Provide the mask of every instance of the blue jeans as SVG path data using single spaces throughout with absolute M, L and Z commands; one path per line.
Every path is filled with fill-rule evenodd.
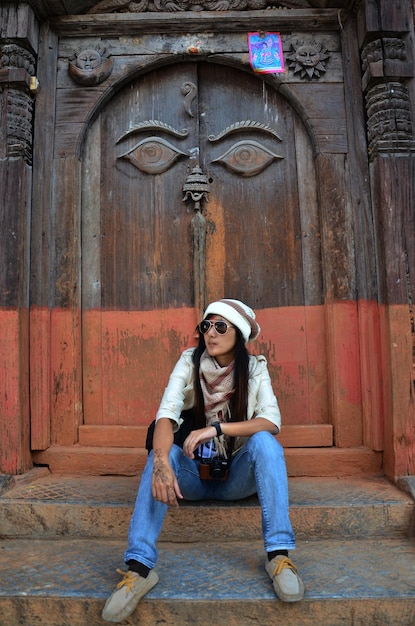
M 261 431 L 251 436 L 233 459 L 227 481 L 203 480 L 199 478 L 198 461 L 185 457 L 181 448 L 173 444 L 170 454 L 170 462 L 179 484 L 184 499 L 193 501 L 209 499 L 220 500 L 238 500 L 258 493 L 262 514 L 262 527 L 265 551 L 290 550 L 295 548 L 295 539 L 289 516 L 288 493 L 288 483 L 283 448 L 269 432 Z M 133 558 L 150 568 L 155 568 L 158 554 L 156 545 L 167 510 L 167 505 L 153 499 L 152 492 L 153 453 L 151 452 L 143 472 L 130 525 L 128 540 L 128 548 L 125 553 L 125 562 Z

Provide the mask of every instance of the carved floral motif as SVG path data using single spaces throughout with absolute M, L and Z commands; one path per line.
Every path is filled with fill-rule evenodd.
M 134 13 L 147 12 L 207 11 L 228 11 L 261 10 L 269 8 L 310 8 L 310 3 L 306 0 L 207 0 L 203 1 L 199 0 L 141 0 L 137 1 L 131 0 L 102 0 L 93 7 L 87 12 L 91 14 L 118 12 L 130 12 Z

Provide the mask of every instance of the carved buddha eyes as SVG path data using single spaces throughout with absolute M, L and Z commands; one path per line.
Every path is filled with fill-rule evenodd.
M 275 154 L 257 142 L 255 141 L 240 141 L 227 150 L 222 156 L 215 159 L 211 162 L 218 162 L 223 164 L 231 171 L 245 177 L 255 176 L 264 170 L 274 160 L 284 158 Z
M 188 155 L 179 150 L 167 141 L 161 138 L 155 137 L 150 137 L 139 142 L 133 149 L 122 155 L 118 158 L 126 158 L 138 169 L 149 174 L 159 174 L 168 170 L 179 157 Z
M 210 162 L 223 165 L 232 172 L 240 176 L 247 177 L 255 176 L 267 168 L 274 160 L 284 158 L 273 152 L 265 146 L 256 141 L 247 139 L 236 142 L 220 156 Z M 141 171 L 151 175 L 160 174 L 167 171 L 181 156 L 190 156 L 190 154 L 180 150 L 166 140 L 157 136 L 153 136 L 142 140 L 132 148 L 118 157 L 127 159 L 135 167 Z M 257 122 L 243 121 L 234 124 L 215 136 L 211 135 L 208 138 L 210 142 L 217 142 L 233 133 L 251 131 L 260 131 L 272 136 L 279 141 L 282 141 L 274 129 Z M 189 135 L 187 129 L 179 131 L 166 124 L 157 120 L 146 120 L 126 132 L 116 143 L 134 133 L 152 130 L 164 132 L 181 139 Z

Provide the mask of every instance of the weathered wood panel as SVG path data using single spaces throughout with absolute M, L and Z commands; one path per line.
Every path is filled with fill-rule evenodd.
M 107 309 L 147 310 L 191 305 L 193 301 L 192 254 L 189 236 L 190 221 L 193 209 L 183 202 L 183 185 L 191 168 L 198 162 L 187 157 L 194 146 L 197 116 L 192 120 L 184 109 L 181 89 L 184 81 L 194 82 L 196 65 L 190 64 L 180 74 L 173 65 L 145 76 L 123 92 L 118 93 L 103 112 L 100 119 L 101 127 L 101 305 Z M 175 138 L 171 133 L 153 128 L 143 133 L 135 134 L 119 141 L 132 126 L 146 120 L 157 120 L 180 132 L 187 128 L 189 136 Z M 138 148 L 145 161 L 139 170 L 123 154 L 135 153 L 135 147 L 144 139 L 151 139 L 150 147 Z M 158 158 L 167 160 L 166 171 L 152 173 L 152 163 Z M 178 156 L 177 162 L 171 161 Z M 168 145 L 162 143 L 166 139 Z
M 51 407 L 51 442 L 66 445 L 76 443 L 78 435 L 77 430 L 82 420 L 81 314 L 80 309 L 80 238 L 80 162 L 76 159 L 60 159 L 55 162 L 55 187 L 52 203 L 52 228 L 54 235 L 54 246 L 52 255 L 52 274 L 51 279 L 54 305 L 51 316 L 51 392 L 52 396 Z
M 199 83 L 201 107 L 201 157 L 202 167 L 213 181 L 209 202 L 206 207 L 206 216 L 213 230 L 208 238 L 207 259 L 208 274 L 207 283 L 207 301 L 233 293 L 260 309 L 276 306 L 294 306 L 304 304 L 304 281 L 303 277 L 301 223 L 298 189 L 304 181 L 298 181 L 294 136 L 295 114 L 288 103 L 256 77 L 220 65 L 202 64 L 199 70 Z M 268 150 L 279 157 L 257 175 L 249 177 L 240 176 L 216 160 L 228 151 L 232 152 L 239 139 L 243 143 L 246 139 L 257 141 L 258 156 Z M 272 135 L 258 132 L 233 133 L 212 144 L 205 137 L 216 136 L 236 123 L 249 120 L 260 123 L 276 131 L 281 140 Z M 214 244 L 215 233 L 222 231 L 223 249 Z M 318 257 L 316 261 L 321 272 L 321 263 Z M 221 227 L 215 228 L 217 218 Z
M 264 10 L 260 11 L 226 12 L 226 20 L 221 12 L 189 12 L 147 13 L 144 20 L 142 15 L 127 14 L 95 15 L 82 15 L 51 18 L 51 24 L 58 33 L 83 36 L 99 35 L 116 36 L 135 35 L 143 33 L 168 33 L 174 30 L 180 33 L 219 32 L 233 33 L 238 32 L 250 32 L 254 23 L 257 30 L 269 32 L 274 32 L 277 23 L 280 30 L 293 30 L 298 29 L 312 32 L 323 29 L 335 31 L 340 29 L 339 14 L 338 9 L 328 9 L 323 11 L 316 9 L 289 11 L 276 9 L 271 12 Z
M 359 7 L 358 19 L 357 22 L 359 26 L 359 43 L 362 44 L 364 38 L 368 35 L 376 34 L 383 31 L 388 32 L 407 32 L 411 30 L 411 17 L 410 12 L 401 8 L 406 3 L 396 2 L 392 2 L 389 0 L 374 0 L 363 2 Z M 409 2 L 406 2 L 407 6 L 409 6 Z
M 348 143 L 348 186 L 350 197 L 350 206 L 352 218 L 355 255 L 357 296 L 358 300 L 359 340 L 361 360 L 363 427 L 363 444 L 378 451 L 383 449 L 384 421 L 384 404 L 381 365 L 381 348 L 377 282 L 375 235 L 369 186 L 367 182 L 369 178 L 365 121 L 364 116 L 363 96 L 360 81 L 352 79 L 360 75 L 361 61 L 357 41 L 357 24 L 352 20 L 348 20 L 344 25 L 341 35 L 344 54 L 345 74 L 346 112 Z
M 84 38 L 64 38 L 60 44 L 58 74 L 57 123 L 61 126 L 56 138 L 56 155 L 66 156 L 80 148 L 79 142 L 83 137 L 89 117 L 101 99 L 107 100 L 118 87 L 140 73 L 184 55 L 188 55 L 188 49 L 195 44 L 194 37 L 183 37 L 178 34 L 152 35 L 145 34 L 141 37 L 103 38 L 102 43 L 115 63 L 111 76 L 95 88 L 82 88 L 74 83 L 68 72 L 68 61 L 76 50 L 88 45 Z M 333 92 L 331 86 L 336 84 L 341 87 L 343 79 L 342 61 L 338 34 L 321 31 L 312 34 L 329 54 L 325 69 L 318 81 L 313 81 L 311 98 L 301 105 L 320 141 L 320 149 L 324 151 L 345 151 L 343 114 L 331 124 L 333 106 L 340 112 L 344 106 L 338 100 L 338 91 Z M 211 62 L 228 65 L 239 65 L 251 73 L 247 48 L 247 36 L 245 32 L 226 35 L 214 34 L 198 34 L 197 41 L 198 52 L 193 55 L 194 60 Z M 274 81 L 277 89 L 281 82 L 285 85 L 300 85 L 301 93 L 292 92 L 300 102 L 303 96 L 303 88 L 311 86 L 290 69 L 288 61 L 284 75 L 264 76 L 265 80 Z M 310 32 L 282 33 L 285 55 L 292 51 L 292 45 L 298 45 L 299 41 L 311 39 Z M 325 111 L 319 103 L 316 112 L 314 103 L 328 101 Z
M 150 62 L 159 64 L 173 56 L 177 59 L 184 55 L 189 55 L 189 47 L 196 46 L 196 51 L 191 55 L 194 60 L 218 63 L 223 59 L 223 64 L 228 64 L 225 60 L 231 56 L 250 71 L 247 33 L 223 34 L 202 32 L 190 37 L 169 33 L 163 34 L 143 34 L 138 38 L 133 36 L 113 37 L 102 35 L 100 44 L 113 61 L 113 69 L 110 77 L 93 89 L 100 91 L 117 82 L 128 73 L 132 75 Z M 314 32 L 311 36 L 309 31 L 281 32 L 284 53 L 286 56 L 293 52 L 292 45 L 298 46 L 299 41 L 317 40 L 328 56 L 325 67 L 318 80 L 318 84 L 343 82 L 343 65 L 339 34 L 324 31 Z M 58 89 L 79 89 L 68 72 L 68 60 L 73 58 L 76 51 L 95 44 L 82 37 L 71 36 L 61 39 L 59 43 L 59 56 L 57 81 Z M 289 83 L 301 83 L 300 72 L 294 73 L 292 64 L 287 60 L 285 73 L 277 78 Z
M 304 112 L 308 119 L 316 137 L 320 152 L 333 153 L 347 153 L 346 121 L 345 118 L 345 109 L 343 85 L 333 84 L 327 85 L 311 84 L 301 84 L 292 84 L 288 87 L 301 103 Z
M 350 205 L 350 198 L 347 187 L 347 178 L 344 174 L 347 167 L 345 157 L 341 155 L 332 155 L 330 159 L 325 155 L 320 155 L 317 160 L 318 166 L 324 186 L 320 186 L 320 202 L 322 225 L 322 247 L 324 251 L 324 285 L 327 316 L 329 389 L 330 396 L 330 411 L 335 429 L 335 442 L 340 448 L 362 444 L 362 421 L 359 340 L 359 331 L 357 322 L 356 284 L 354 256 L 354 244 Z
M 415 203 L 413 185 L 415 178 L 415 155 L 396 154 L 398 155 L 379 155 L 371 166 L 372 179 L 378 183 L 371 189 L 374 200 L 374 216 L 375 220 L 378 246 L 378 256 L 377 261 L 381 272 L 380 293 L 381 302 L 387 304 L 409 304 L 409 299 L 415 288 L 415 280 L 412 270 L 415 257 L 414 246 L 414 209 Z M 395 181 L 402 181 L 399 185 Z
M 39 26 L 32 8 L 26 3 L 17 3 L 10 2 L 6 3 L 1 3 L 6 6 L 0 6 L 0 39 L 18 40 L 37 51 L 38 44 Z
M 303 179 L 300 186 L 293 165 L 296 161 L 295 143 L 290 140 L 294 132 L 292 113 L 290 107 L 269 90 L 266 99 L 276 98 L 275 109 L 283 122 L 284 141 L 281 145 L 275 140 L 268 145 L 278 150 L 284 158 L 270 169 L 271 178 L 260 177 L 242 180 L 230 175 L 223 167 L 206 163 L 206 169 L 212 172 L 215 185 L 216 204 L 211 192 L 211 199 L 207 207 L 207 217 L 211 220 L 215 235 L 211 237 L 213 252 L 208 260 L 216 269 L 210 273 L 212 284 L 209 299 L 216 297 L 212 290 L 225 291 L 248 288 L 247 297 L 255 298 L 256 306 L 269 306 L 273 300 L 282 305 L 304 303 L 301 251 L 302 241 L 298 202 L 299 187 L 304 190 L 309 182 Z M 103 159 L 118 165 L 114 170 L 106 169 L 103 181 L 109 191 L 103 191 L 103 197 L 110 197 L 110 203 L 103 216 L 99 227 L 106 235 L 101 235 L 103 250 L 102 263 L 110 262 L 105 272 L 105 306 L 115 306 L 120 300 L 121 295 L 115 300 L 115 290 L 126 295 L 129 289 L 144 289 L 147 279 L 145 275 L 140 275 L 140 281 L 130 274 L 128 283 L 124 284 L 121 268 L 140 266 L 137 255 L 144 254 L 148 266 L 156 239 L 152 234 L 151 248 L 137 249 L 139 240 L 148 230 L 150 221 L 155 218 L 142 212 L 153 206 L 155 197 L 163 207 L 162 197 L 149 189 L 147 201 L 143 186 L 149 176 L 133 170 L 130 164 L 118 160 L 113 145 L 122 132 L 122 123 L 116 120 L 114 111 L 111 107 L 106 115 L 109 138 L 106 142 L 108 155 Z M 233 112 L 229 102 L 219 102 L 220 88 L 212 92 L 213 100 L 205 105 L 212 111 L 217 109 L 224 112 L 219 118 L 215 112 L 215 124 L 205 130 L 204 135 L 215 134 L 241 118 L 255 117 L 262 120 L 262 83 L 257 79 L 241 74 L 243 81 L 231 88 L 230 94 L 244 82 L 250 85 L 251 100 L 246 102 L 244 111 Z M 180 169 L 183 183 L 178 185 L 176 175 L 173 180 L 174 185 L 171 192 L 163 175 L 163 193 L 175 201 L 166 203 L 169 207 L 165 217 L 155 224 L 157 238 L 165 227 L 169 226 L 169 236 L 162 241 L 165 256 L 173 243 L 172 231 L 185 215 L 181 195 L 181 187 L 186 178 L 186 172 Z M 239 256 L 228 260 L 227 266 L 220 260 L 218 247 L 212 240 L 222 232 L 227 234 L 223 244 L 228 251 L 233 250 L 233 256 L 239 251 Z M 218 86 L 225 71 L 227 77 L 223 84 L 229 82 L 232 72 L 225 68 L 206 66 L 212 76 L 207 76 L 205 82 L 215 81 Z M 251 272 L 246 266 L 253 257 L 249 250 L 250 245 L 255 246 L 255 276 L 247 282 L 242 279 Z M 132 293 L 128 296 L 129 306 L 142 306 L 144 301 L 151 302 L 143 290 L 141 297 L 136 290 L 136 300 L 131 300 Z M 124 193 L 120 184 L 127 185 L 126 172 L 137 179 L 129 192 L 126 185 Z M 193 141 L 199 142 L 198 138 L 191 138 L 178 146 L 190 152 Z M 321 270 L 320 260 L 317 256 L 310 285 Z M 220 155 L 218 149 L 205 145 L 203 150 L 208 150 L 211 159 Z M 179 240 L 180 255 L 188 246 L 187 234 Z M 150 78 L 144 78 L 139 82 L 141 99 Z M 269 273 L 269 261 L 278 255 L 278 263 L 274 263 L 274 274 Z M 261 207 L 257 214 L 255 223 L 250 221 L 255 207 Z M 266 297 L 251 293 L 255 284 Z M 317 224 L 314 219 L 314 242 L 317 243 L 318 233 Z M 227 267 L 232 270 L 225 280 L 220 278 Z M 315 172 L 309 184 L 315 194 Z M 146 117 L 144 103 L 140 101 L 142 112 L 140 119 Z M 96 162 L 87 168 L 96 171 L 100 164 Z M 311 174 L 311 158 L 304 171 Z M 221 207 L 227 207 L 225 218 L 221 217 Z M 224 228 L 215 228 L 215 220 L 219 220 Z M 138 202 L 143 204 L 141 209 L 132 209 Z M 171 98 L 174 91 L 169 87 L 166 92 Z M 235 271 L 239 267 L 239 277 L 237 286 Z M 111 289 L 107 283 L 112 271 Z M 178 127 L 182 127 L 189 120 L 182 120 Z M 94 239 L 99 221 L 95 221 Z M 137 233 L 132 220 L 137 220 Z M 316 297 L 321 303 L 321 291 Z M 306 206 L 303 211 L 305 215 L 310 207 Z M 132 122 L 125 121 L 125 129 Z M 307 261 L 311 261 L 309 248 Z M 312 204 L 315 214 L 315 197 Z M 312 154 L 309 149 L 305 159 Z M 169 120 L 174 127 L 176 120 Z M 160 118 L 166 114 L 160 110 Z M 140 189 L 139 197 L 134 189 Z M 118 262 L 119 270 L 113 265 Z M 162 76 L 160 69 L 156 75 Z M 306 142 L 298 136 L 298 141 Z M 153 298 L 157 292 L 153 288 Z M 220 150 L 227 149 L 225 144 Z M 230 113 L 227 120 L 226 111 Z
M 86 424 L 148 425 L 154 417 L 170 374 L 183 348 L 195 345 L 193 333 L 198 320 L 193 308 L 182 307 L 178 309 L 169 308 L 164 310 L 136 311 L 108 311 L 97 309 L 83 312 L 84 411 Z
M 193 329 L 197 322 L 195 310 L 182 308 L 162 311 L 129 312 L 92 310 L 83 312 L 84 362 L 84 403 L 86 424 L 117 424 L 146 425 L 153 419 L 169 376 L 182 348 L 194 345 Z M 263 330 L 260 337 L 252 347 L 253 353 L 266 355 L 275 391 L 279 401 L 284 425 L 323 423 L 328 422 L 327 393 L 327 365 L 325 350 L 324 308 L 308 306 L 272 309 L 258 311 L 258 320 Z M 145 365 L 151 362 L 151 369 Z
M 28 297 L 30 201 L 31 169 L 22 158 L 5 158 L 0 161 L 0 261 L 2 269 L 0 276 L 0 466 L 0 472 L 14 474 L 22 473 L 30 467 L 30 427 L 29 406 Z
M 172 28 L 166 33 L 152 33 L 142 32 L 138 38 L 133 34 L 123 33 L 123 36 L 111 36 L 103 30 L 99 40 L 100 46 L 107 46 L 107 50 L 113 57 L 125 58 L 128 64 L 131 57 L 136 56 L 140 62 L 142 55 L 158 55 L 174 53 L 178 54 L 189 53 L 189 40 L 181 33 Z M 192 41 L 200 44 L 196 47 L 203 53 L 248 52 L 247 30 L 242 32 L 226 32 L 202 31 L 197 33 L 197 38 L 192 35 Z M 279 28 L 285 53 L 289 51 L 291 42 L 304 39 L 323 39 L 324 47 L 330 54 L 330 60 L 327 66 L 327 71 L 332 72 L 331 62 L 334 55 L 334 64 L 336 68 L 342 67 L 342 60 L 340 44 L 340 30 L 313 30 L 296 28 L 292 31 Z M 58 70 L 60 77 L 58 81 L 59 86 L 64 87 L 61 81 L 66 82 L 65 73 L 67 66 L 67 58 L 73 55 L 74 51 L 90 45 L 93 41 L 95 46 L 98 39 L 68 32 L 59 39 L 59 55 L 60 59 Z M 327 78 L 324 73 L 321 77 L 324 82 Z M 298 76 L 293 78 L 298 82 Z
M 81 446 L 102 447 L 145 448 L 147 431 L 147 427 L 137 426 L 96 426 L 82 425 L 79 430 L 79 442 Z M 333 442 L 333 429 L 332 425 L 326 424 L 324 425 L 310 425 L 284 426 L 279 434 L 276 438 L 285 448 L 322 447 L 331 447 Z
M 260 338 L 254 344 L 253 349 L 256 354 L 264 354 L 267 359 L 274 390 L 277 396 L 282 415 L 282 425 L 311 424 L 331 423 L 331 416 L 328 401 L 328 366 L 326 347 L 326 336 L 327 332 L 324 306 L 310 306 L 304 307 L 281 307 L 258 311 L 258 318 L 262 331 Z
M 391 304 L 387 306 L 381 306 L 380 310 L 382 345 L 385 351 L 382 361 L 382 368 L 386 413 L 389 417 L 385 422 L 384 470 L 387 475 L 393 479 L 399 476 L 411 475 L 415 473 L 415 415 L 414 386 L 413 331 L 410 310 L 408 305 L 401 305 Z
M 30 382 L 31 448 L 35 450 L 42 450 L 47 448 L 51 441 L 51 382 L 50 378 L 51 358 L 51 312 L 49 306 L 43 307 L 31 306 L 30 313 L 30 339 L 29 343 L 30 355 Z
M 29 216 L 30 202 L 31 168 L 27 166 L 21 158 L 11 158 L 0 161 L 0 217 L 2 226 L 0 230 L 0 261 L 2 269 L 0 273 L 0 306 L 17 308 L 28 306 L 28 278 L 29 256 L 29 234 L 30 220 Z
M 413 349 L 414 343 L 413 314 L 414 274 L 414 205 L 415 155 L 379 155 L 371 166 L 374 206 L 379 249 L 378 260 L 380 275 L 385 278 L 381 283 L 381 320 L 383 355 L 382 364 L 385 395 L 386 415 L 390 416 L 385 422 L 385 468 L 388 475 L 395 476 L 415 473 L 415 458 L 413 441 L 415 437 L 415 418 Z M 395 184 L 399 180 L 401 184 Z
M 382 373 L 382 357 L 381 322 L 378 302 L 359 299 L 358 304 L 358 323 L 360 352 L 363 423 L 363 444 L 375 450 L 384 450 L 384 430 L 385 408 L 384 385 Z
M 350 208 L 350 197 L 347 185 L 349 177 L 344 175 L 348 167 L 346 156 L 342 155 L 320 155 L 316 160 L 322 184 L 319 189 L 322 235 L 322 247 L 324 251 L 324 284 L 325 296 L 329 301 L 340 300 L 354 300 L 356 295 L 355 257 L 352 215 Z
M 314 156 L 311 142 L 305 131 L 303 123 L 298 116 L 294 119 L 293 137 L 295 148 L 295 157 L 298 176 L 298 199 L 300 210 L 300 215 L 302 250 L 302 268 L 304 279 L 304 305 L 323 304 L 323 286 L 320 215 L 318 203 L 318 185 L 315 168 Z
M 32 464 L 30 452 L 30 427 L 28 371 L 29 367 L 28 342 L 28 308 L 6 308 L 0 307 L 0 409 L 0 472 L 4 474 L 20 474 L 30 469 Z
M 2 3 L 0 10 L 0 41 L 1 45 L 0 96 L 0 261 L 1 268 L 0 288 L 0 473 L 18 474 L 28 470 L 32 464 L 30 452 L 29 371 L 29 315 L 30 238 L 32 169 L 30 165 L 32 140 L 31 130 L 32 112 L 30 98 L 28 94 L 30 75 L 24 62 L 37 50 L 38 27 L 32 10 L 28 4 Z M 29 50 L 26 58 L 25 49 Z
M 330 413 L 334 429 L 334 442 L 337 447 L 342 448 L 362 445 L 362 405 L 360 372 L 359 335 L 357 303 L 353 301 L 348 303 L 326 303 L 328 341 L 329 401 Z
M 76 447 L 51 446 L 47 451 L 34 453 L 34 462 L 38 464 L 47 464 L 54 473 L 78 475 L 141 475 L 143 469 L 147 459 L 147 452 L 141 448 L 120 448 L 108 447 L 104 448 L 74 446 Z M 286 448 L 285 455 L 288 475 L 292 477 L 307 476 L 363 476 L 368 477 L 381 474 L 382 470 L 382 454 L 363 448 L 340 449 L 330 448 Z
M 45 449 L 50 445 L 51 391 L 50 379 L 51 329 L 50 313 L 51 299 L 51 254 L 53 247 L 53 236 L 51 219 L 52 211 L 52 192 L 54 176 L 53 167 L 53 139 L 55 128 L 55 102 L 57 50 L 57 37 L 49 28 L 48 24 L 44 24 L 40 31 L 38 66 L 38 76 L 41 86 L 36 101 L 36 116 L 34 128 L 34 143 L 33 166 L 35 174 L 33 179 L 32 198 L 31 246 L 30 313 L 30 360 L 31 444 L 33 449 L 38 450 Z
M 51 444 L 72 445 L 78 441 L 78 428 L 82 422 L 82 380 L 81 357 L 81 317 L 79 309 L 63 309 L 53 308 L 51 315 L 50 365 L 51 375 Z
M 81 258 L 80 205 L 80 191 L 81 187 L 80 172 L 80 163 L 76 158 L 56 159 L 54 168 L 55 182 L 51 210 L 51 226 L 53 233 L 52 269 L 51 278 L 53 293 L 53 300 L 54 306 L 64 308 L 78 307 L 80 303 L 80 262 Z

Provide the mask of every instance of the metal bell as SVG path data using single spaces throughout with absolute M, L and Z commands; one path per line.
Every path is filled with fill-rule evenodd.
M 200 167 L 196 166 L 188 176 L 183 186 L 183 190 L 184 194 L 183 201 L 185 201 L 190 197 L 195 203 L 195 210 L 200 210 L 200 203 L 203 199 L 208 201 L 208 194 L 210 191 L 210 186 L 206 176 L 203 173 Z

